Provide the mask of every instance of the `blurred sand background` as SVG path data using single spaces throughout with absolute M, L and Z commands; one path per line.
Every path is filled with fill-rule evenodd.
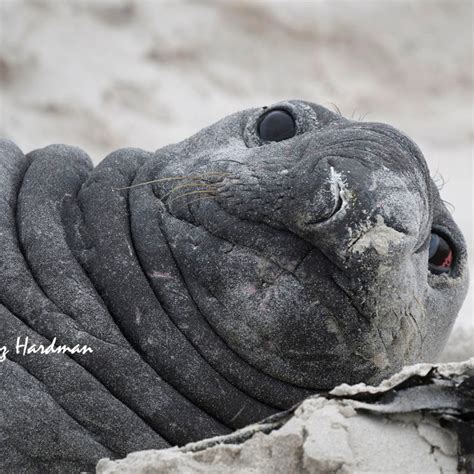
M 469 1 L 366 1 L 286 2 L 183 1 L 165 2 L 146 0 L 103 1 L 81 0 L 0 0 L 0 134 L 15 141 L 26 152 L 58 141 L 82 147 L 97 163 L 115 148 L 132 146 L 151 150 L 182 139 L 238 109 L 264 105 L 287 98 L 306 99 L 330 107 L 335 103 L 345 115 L 372 121 L 386 121 L 410 135 L 423 150 L 433 175 L 444 177 L 443 197 L 454 206 L 454 217 L 463 230 L 473 256 L 473 23 L 473 3 Z M 466 329 L 473 324 L 472 290 L 459 318 L 455 346 L 474 347 L 473 332 Z M 446 358 L 457 358 L 454 352 Z

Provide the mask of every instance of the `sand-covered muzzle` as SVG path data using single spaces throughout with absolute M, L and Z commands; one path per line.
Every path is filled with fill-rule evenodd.
M 65 470 L 91 467 L 98 458 L 122 456 L 130 451 L 185 443 L 235 430 L 293 405 L 316 391 L 329 389 L 340 383 L 374 382 L 410 363 L 430 360 L 441 351 L 467 289 L 465 242 L 431 182 L 421 153 L 406 136 L 385 125 L 351 122 L 315 104 L 292 101 L 271 106 L 292 117 L 295 136 L 281 141 L 262 142 L 255 130 L 272 107 L 235 113 L 183 142 L 150 153 L 136 149 L 116 150 L 93 169 L 87 154 L 76 148 L 57 144 L 25 155 L 11 141 L 0 142 L 0 346 L 11 349 L 0 367 L 5 396 L 0 399 L 0 411 L 9 428 L 7 463 L 28 469 L 40 460 L 45 469 Z M 430 235 L 441 235 L 453 250 L 449 271 L 437 275 L 429 270 Z M 15 353 L 15 343 L 20 335 L 36 345 L 90 346 L 91 352 L 65 354 Z

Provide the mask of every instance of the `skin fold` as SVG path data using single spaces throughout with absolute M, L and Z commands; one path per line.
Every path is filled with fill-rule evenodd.
M 23 469 L 28 472 L 75 472 L 93 468 L 99 458 L 124 456 L 130 451 L 165 447 L 227 433 L 290 407 L 314 392 L 326 391 L 341 383 L 376 383 L 410 363 L 435 361 L 445 344 L 468 288 L 466 247 L 462 236 L 440 197 L 420 150 L 407 136 L 386 124 L 352 121 L 317 105 L 298 100 L 235 113 L 185 140 L 150 153 L 136 148 L 114 151 L 94 169 L 88 156 L 77 148 L 56 144 L 24 155 L 10 140 L 0 140 L 0 346 L 11 348 L 6 360 L 0 363 L 0 471 Z M 294 118 L 294 136 L 278 141 L 263 141 L 259 133 L 263 115 L 279 109 Z M 86 354 L 15 354 L 14 347 L 19 335 L 37 344 L 87 345 L 94 350 Z M 448 241 L 454 258 L 448 273 L 436 274 L 429 270 L 429 251 L 432 232 Z

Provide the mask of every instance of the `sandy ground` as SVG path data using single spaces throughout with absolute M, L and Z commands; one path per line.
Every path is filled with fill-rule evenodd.
M 0 0 L 1 11 L 0 38 L 0 134 L 14 140 L 25 151 L 59 142 L 78 145 L 88 152 L 96 163 L 117 147 L 133 146 L 151 150 L 183 138 L 226 115 L 242 108 L 264 105 L 286 98 L 301 98 L 327 105 L 336 104 L 344 114 L 372 121 L 386 121 L 409 134 L 422 148 L 433 174 L 444 178 L 443 198 L 454 206 L 454 216 L 466 235 L 472 256 L 473 170 L 473 76 L 473 5 L 470 1 L 284 2 L 194 2 L 55 0 Z M 459 317 L 457 336 L 473 346 L 473 308 L 472 291 Z

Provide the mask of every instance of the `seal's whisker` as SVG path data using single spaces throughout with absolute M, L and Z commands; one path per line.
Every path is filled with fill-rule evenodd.
M 445 205 L 449 212 L 452 214 L 454 213 L 456 209 L 454 205 L 448 201 L 442 199 L 442 201 Z
M 161 178 L 154 180 L 144 182 L 131 185 L 126 187 L 118 188 L 114 188 L 114 191 L 124 190 L 156 183 L 170 181 L 188 179 L 202 179 L 211 176 L 225 177 L 226 176 L 231 175 L 231 173 L 209 172 L 208 173 L 204 173 L 200 175 L 192 175 L 176 176 Z
M 438 168 L 433 174 L 431 178 L 439 191 L 441 191 L 444 187 L 446 185 L 447 181 L 444 177 L 439 171 Z
M 330 105 L 332 105 L 335 111 L 338 115 L 342 117 L 343 115 L 339 107 L 334 103 L 330 102 Z
M 174 192 L 180 189 L 194 187 L 192 186 L 197 187 L 210 186 L 210 185 L 198 182 L 196 183 L 190 183 L 179 185 L 174 187 L 168 192 L 161 197 L 162 201 L 168 197 Z
M 185 176 L 176 176 L 174 177 L 168 177 L 144 182 L 135 184 L 130 186 L 119 188 L 114 188 L 115 192 L 116 191 L 131 189 L 137 187 L 160 182 L 164 182 L 168 181 L 185 179 L 187 177 Z
M 166 204 L 169 206 L 171 203 L 181 198 L 183 198 L 186 196 L 197 194 L 202 194 L 206 193 L 212 195 L 211 192 L 215 191 L 215 188 L 211 188 L 204 190 L 200 190 L 188 192 L 181 194 L 178 196 L 177 196 L 170 200 L 168 200 Z

